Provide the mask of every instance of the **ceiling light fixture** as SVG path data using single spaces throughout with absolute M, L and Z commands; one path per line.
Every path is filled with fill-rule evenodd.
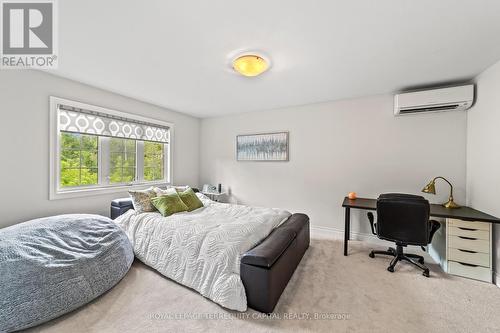
M 261 74 L 266 71 L 269 67 L 269 62 L 263 57 L 258 55 L 252 54 L 246 54 L 240 56 L 233 60 L 233 69 L 240 74 L 248 77 L 252 77 L 257 76 Z

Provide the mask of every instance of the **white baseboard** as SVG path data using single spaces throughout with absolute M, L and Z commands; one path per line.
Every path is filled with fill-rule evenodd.
M 317 226 L 311 226 L 311 237 L 316 238 L 324 239 L 328 239 L 343 240 L 344 238 L 344 230 L 329 227 Z M 351 240 L 363 241 L 369 243 L 376 245 L 380 245 L 387 246 L 388 242 L 380 239 L 375 236 L 376 235 L 356 232 L 351 232 Z
M 500 288 L 500 274 L 497 272 L 493 272 L 493 275 L 494 281 L 493 281 L 496 286 Z

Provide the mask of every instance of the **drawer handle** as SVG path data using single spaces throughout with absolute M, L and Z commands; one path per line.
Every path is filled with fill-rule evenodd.
M 465 266 L 474 267 L 478 267 L 478 265 L 471 264 L 459 262 L 458 263 Z
M 462 236 L 457 236 L 462 239 L 473 240 L 477 240 L 477 238 L 468 237 Z
M 477 253 L 479 252 L 469 250 L 459 249 L 458 250 L 462 252 L 473 253 Z
M 479 229 L 468 228 L 462 227 L 458 227 L 458 229 L 469 231 L 476 231 Z

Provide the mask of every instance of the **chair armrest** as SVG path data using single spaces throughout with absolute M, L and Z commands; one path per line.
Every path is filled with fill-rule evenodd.
M 278 228 L 271 233 L 264 241 L 252 249 L 242 255 L 241 259 L 241 263 L 261 267 L 270 268 L 274 263 L 288 247 L 292 243 L 296 236 L 296 233 L 290 229 L 282 229 Z
M 440 229 L 441 225 L 438 221 L 434 220 L 429 220 L 430 229 L 429 238 L 429 244 L 431 243 L 434 235 L 436 231 Z
M 120 198 L 112 200 L 111 205 L 117 207 L 124 207 L 133 206 L 133 203 L 131 198 Z
M 126 212 L 131 209 L 133 209 L 133 203 L 131 198 L 121 198 L 113 200 L 112 199 L 111 206 L 111 219 L 115 219 Z
M 376 235 L 375 229 L 376 223 L 374 223 L 374 216 L 372 212 L 368 212 L 367 214 L 371 228 L 373 234 Z

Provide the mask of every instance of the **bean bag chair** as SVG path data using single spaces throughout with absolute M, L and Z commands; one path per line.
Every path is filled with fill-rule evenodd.
M 9 332 L 34 326 L 67 313 L 89 302 L 104 293 L 118 283 L 129 270 L 134 258 L 133 249 L 125 233 L 110 219 L 102 216 L 83 214 L 71 214 L 37 219 L 0 229 L 0 332 Z

